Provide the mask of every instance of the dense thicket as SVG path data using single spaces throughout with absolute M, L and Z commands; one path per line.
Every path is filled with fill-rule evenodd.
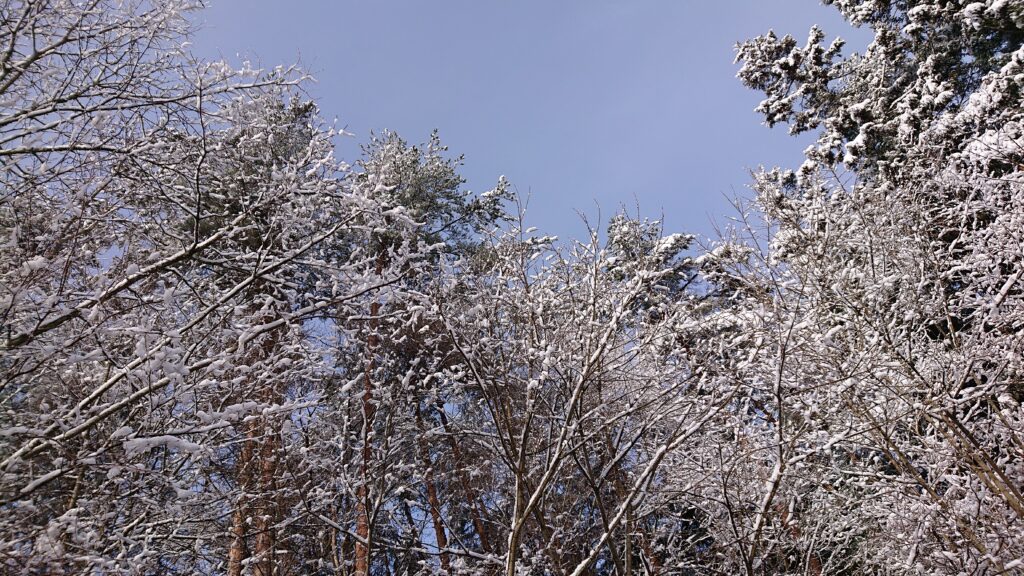
M 14 574 L 213 574 L 241 575 L 553 574 L 1006 574 L 1024 571 L 1024 240 L 1024 6 L 1017 2 L 831 0 L 849 21 L 875 33 L 867 52 L 846 57 L 815 28 L 805 44 L 771 33 L 738 45 L 739 80 L 766 95 L 758 108 L 767 122 L 818 135 L 799 170 L 760 170 L 736 226 L 706 248 L 651 221 L 619 214 L 581 241 L 556 241 L 531 229 L 503 178 L 492 191 L 471 195 L 438 137 L 414 146 L 390 132 L 372 138 L 352 167 L 333 158 L 333 131 L 300 89 L 304 78 L 293 68 L 264 71 L 196 61 L 186 50 L 190 0 L 0 0 L 0 526 L 0 572 Z

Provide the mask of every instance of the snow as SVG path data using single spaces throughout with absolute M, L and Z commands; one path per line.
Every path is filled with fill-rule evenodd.
M 150 437 L 135 438 L 124 441 L 123 446 L 126 454 L 130 456 L 138 455 L 159 447 L 165 447 L 169 449 L 184 453 L 195 453 L 201 451 L 202 447 L 198 444 L 186 440 L 176 436 L 162 435 Z

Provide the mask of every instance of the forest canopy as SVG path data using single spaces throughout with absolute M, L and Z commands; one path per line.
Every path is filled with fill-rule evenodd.
M 729 227 L 710 243 L 625 211 L 589 229 L 588 237 L 563 242 L 530 227 L 523 200 L 502 176 L 483 194 L 467 191 L 457 157 L 434 135 L 419 145 L 389 131 L 368 138 L 360 158 L 336 159 L 334 127 L 304 89 L 310 78 L 296 66 L 264 69 L 199 59 L 188 48 L 194 0 L 0 0 L 0 574 L 308 575 L 988 575 L 1024 573 L 1024 4 L 1017 0 L 823 0 L 873 37 L 861 55 L 814 27 L 803 40 L 770 32 L 736 45 L 737 81 L 764 95 L 757 109 L 766 124 L 814 136 L 801 165 L 758 170 Z

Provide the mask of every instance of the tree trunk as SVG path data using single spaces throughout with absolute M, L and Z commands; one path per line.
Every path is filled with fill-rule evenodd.
M 246 501 L 249 495 L 249 468 L 254 448 L 254 440 L 253 435 L 255 423 L 249 425 L 248 437 L 244 443 L 236 464 L 236 472 L 238 476 L 238 485 L 241 492 L 236 501 L 232 515 L 230 532 L 231 542 L 228 553 L 227 576 L 241 576 L 244 562 L 248 556 L 248 550 L 246 542 L 246 530 L 245 523 L 247 510 Z
M 275 474 L 279 437 L 272 432 L 271 425 L 264 416 L 249 422 L 246 439 L 236 465 L 240 494 L 232 518 L 231 534 L 232 540 L 228 555 L 228 576 L 241 576 L 245 561 L 251 557 L 255 559 L 253 576 L 273 576 L 274 540 L 273 530 L 277 520 L 278 512 L 274 497 L 276 490 Z M 267 404 L 282 401 L 275 380 L 267 384 L 257 384 L 252 396 Z M 268 359 L 280 345 L 279 335 L 271 333 L 253 353 L 257 358 Z M 255 538 L 251 556 L 246 540 L 246 521 L 251 513 Z M 273 317 L 263 316 L 261 322 L 269 322 Z
M 363 420 L 363 440 L 360 484 L 357 491 L 356 514 L 356 534 L 358 538 L 355 549 L 355 576 L 367 576 L 369 572 L 371 549 L 371 536 L 369 512 L 369 469 L 372 458 L 372 433 L 375 410 L 373 403 L 373 373 L 375 366 L 375 354 L 379 344 L 379 336 L 377 332 L 379 325 L 378 315 L 380 311 L 380 302 L 373 302 L 370 307 L 370 332 L 367 339 L 367 357 L 364 375 L 364 391 L 361 399 Z M 382 264 L 378 258 L 377 268 L 378 274 L 382 271 Z
M 260 487 L 259 504 L 255 520 L 255 543 L 253 556 L 256 560 L 253 572 L 254 576 L 272 576 L 274 571 L 275 528 L 277 513 L 277 508 L 274 496 L 276 485 L 275 479 L 277 450 L 276 441 L 277 437 L 268 427 L 261 441 L 260 460 Z
M 450 432 L 447 417 L 439 398 L 437 404 L 437 412 L 455 461 L 458 477 L 465 496 L 470 505 L 470 512 L 473 525 L 481 544 L 481 549 L 485 552 L 491 552 L 491 547 L 488 534 L 484 522 L 486 516 L 479 498 L 472 487 L 470 480 L 463 467 L 464 460 L 458 444 Z
M 418 427 L 420 433 L 418 439 L 419 449 L 422 462 L 425 469 L 424 473 L 430 513 L 435 533 L 436 542 L 439 549 L 441 567 L 445 574 L 451 574 L 450 558 L 447 551 L 448 541 L 440 510 L 441 506 L 437 494 L 436 486 L 433 480 L 433 468 L 429 450 L 424 440 L 423 435 L 425 431 L 420 408 L 418 402 L 415 408 Z

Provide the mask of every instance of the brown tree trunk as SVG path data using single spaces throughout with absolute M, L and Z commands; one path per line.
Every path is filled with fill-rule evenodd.
M 370 331 L 367 341 L 367 357 L 364 375 L 364 391 L 362 397 L 363 433 L 363 441 L 360 484 L 357 491 L 356 514 L 356 534 L 358 538 L 355 548 L 355 576 L 367 576 L 369 572 L 371 549 L 368 484 L 369 480 L 369 469 L 372 458 L 372 432 L 375 409 L 373 403 L 373 373 L 375 366 L 375 353 L 380 341 L 377 332 L 379 325 L 377 317 L 380 311 L 380 303 L 372 302 L 370 309 Z M 378 261 L 378 274 L 382 264 Z
M 649 541 L 645 538 L 640 540 L 640 545 L 646 558 L 648 559 L 650 576 L 658 576 L 661 571 L 661 567 L 659 559 L 651 546 Z
M 276 442 L 277 436 L 267 427 L 265 437 L 261 439 L 261 448 L 259 456 L 260 474 L 258 505 L 255 521 L 255 543 L 253 556 L 256 560 L 253 572 L 254 576 L 272 576 L 274 571 L 275 528 L 277 507 L 274 496 L 276 485 L 275 478 L 277 450 Z
M 251 420 L 247 428 L 247 437 L 236 464 L 236 472 L 241 493 L 232 515 L 231 536 L 232 540 L 228 554 L 228 576 L 241 576 L 245 562 L 251 558 L 255 559 L 253 576 L 272 576 L 274 568 L 274 538 L 273 529 L 277 522 L 278 511 L 275 500 L 275 476 L 279 437 L 272 432 L 272 424 L 264 417 Z M 281 393 L 274 379 L 268 384 L 256 384 L 252 396 L 267 404 L 281 401 Z M 261 346 L 252 350 L 252 361 L 269 358 L 279 346 L 280 336 L 276 332 L 267 335 Z M 246 522 L 251 514 L 255 538 L 251 555 L 246 540 Z M 270 322 L 272 317 L 263 316 L 261 322 Z
M 236 505 L 232 516 L 230 533 L 232 539 L 228 554 L 227 576 L 241 576 L 243 564 L 247 556 L 247 549 L 245 539 L 245 513 L 240 501 Z
M 242 493 L 238 496 L 232 516 L 230 532 L 231 542 L 228 553 L 227 576 L 241 576 L 244 561 L 248 558 L 248 550 L 246 542 L 246 530 L 245 523 L 247 510 L 246 503 L 250 486 L 249 468 L 254 449 L 254 440 L 253 436 L 255 423 L 249 425 L 249 430 L 236 464 L 236 472 L 238 476 L 238 485 Z
M 450 432 L 447 417 L 439 398 L 437 404 L 437 412 L 454 458 L 461 487 L 470 506 L 471 519 L 484 552 L 488 552 L 492 550 L 484 521 L 486 516 L 476 492 L 472 487 L 470 480 L 463 467 L 464 460 L 458 444 Z
M 441 506 L 437 494 L 436 486 L 433 480 L 433 467 L 428 448 L 423 438 L 424 426 L 421 411 L 417 402 L 415 409 L 419 433 L 418 441 L 420 454 L 425 470 L 425 481 L 427 492 L 429 508 L 435 533 L 436 542 L 440 552 L 439 554 L 441 567 L 445 574 L 451 574 L 450 556 L 447 551 L 448 543 L 446 531 L 440 514 Z

